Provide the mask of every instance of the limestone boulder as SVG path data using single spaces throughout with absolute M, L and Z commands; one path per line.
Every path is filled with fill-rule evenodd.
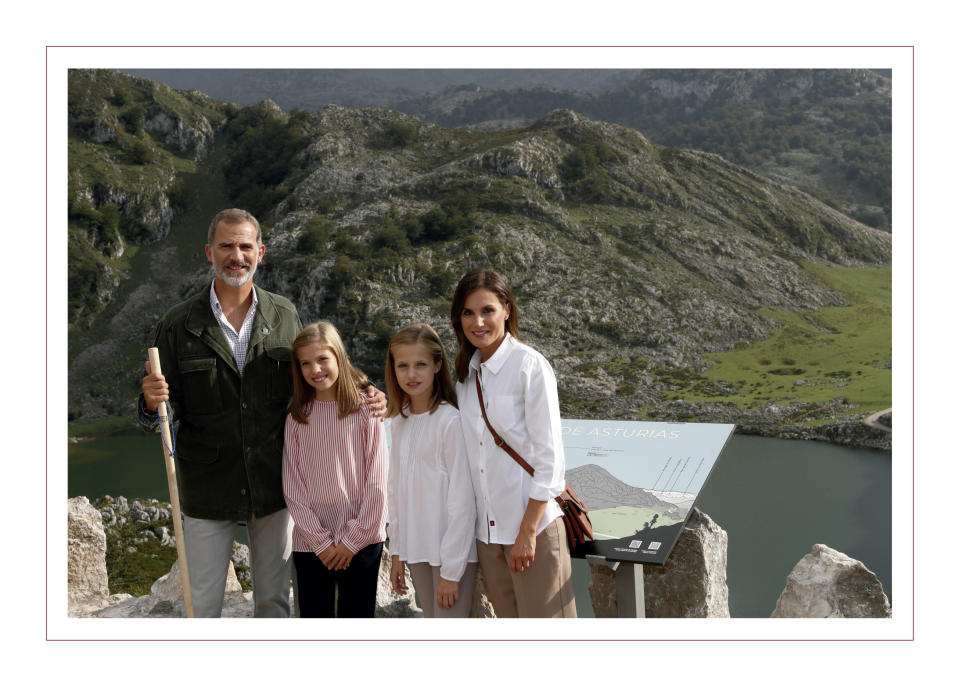
M 169 572 L 155 581 L 151 587 L 150 594 L 159 600 L 166 600 L 175 601 L 183 598 L 183 589 L 178 560 L 174 562 Z M 229 562 L 225 588 L 225 594 L 242 592 L 242 588 L 237 578 L 232 560 Z
M 232 549 L 231 560 L 235 569 L 237 578 L 241 585 L 246 584 L 248 588 L 252 586 L 252 575 L 250 567 L 251 565 L 249 547 L 236 541 L 232 542 Z
M 414 588 L 409 570 L 405 568 L 405 578 L 408 591 L 403 595 L 397 595 L 393 590 L 390 578 L 391 564 L 391 558 L 388 549 L 384 545 L 382 552 L 378 580 L 375 617 L 403 618 L 408 617 L 423 617 L 423 612 L 416 603 Z
M 67 564 L 68 568 L 68 615 L 73 616 L 83 615 L 104 605 L 109 595 L 108 578 L 105 560 L 106 552 L 106 540 L 101 515 L 85 496 L 68 499 L 67 525 L 68 529 Z
M 786 585 L 778 600 L 771 617 L 814 618 L 883 618 L 891 616 L 891 606 L 879 580 L 863 563 L 822 544 L 815 544 L 809 553 L 799 561 L 788 575 Z
M 180 618 L 185 617 L 183 591 L 178 562 L 175 560 L 169 572 L 155 581 L 151 587 L 149 594 L 141 597 L 129 597 L 99 611 L 96 617 L 169 617 Z M 235 573 L 232 561 L 228 568 L 222 617 L 253 617 L 252 592 L 244 593 Z
M 618 605 L 616 591 L 616 570 L 603 563 L 597 563 L 589 562 L 590 576 L 588 588 L 594 615 L 598 618 L 618 617 Z
M 693 617 L 697 618 L 730 617 L 728 590 L 726 578 L 728 536 L 726 532 L 706 514 L 694 507 L 672 552 L 663 566 L 644 565 L 644 596 L 646 617 Z M 595 617 L 618 617 L 616 594 L 615 572 L 604 564 L 591 564 L 590 595 Z
M 395 595 L 390 582 L 390 573 L 391 565 L 389 552 L 385 545 L 382 556 L 378 583 L 376 617 L 423 617 L 423 611 L 416 602 L 415 591 L 409 569 L 405 569 L 406 584 L 409 591 L 404 595 Z M 496 617 L 492 605 L 486 596 L 481 572 L 478 568 L 474 583 L 474 589 L 471 610 L 469 617 L 476 618 L 485 618 Z
M 482 571 L 478 565 L 474 581 L 474 588 L 471 609 L 469 617 L 474 618 L 495 618 L 496 616 L 493 607 L 486 594 L 485 583 L 483 576 Z

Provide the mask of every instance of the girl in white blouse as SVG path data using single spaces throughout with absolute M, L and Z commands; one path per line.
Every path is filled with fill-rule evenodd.
M 388 484 L 388 534 L 391 557 L 391 580 L 395 593 L 406 593 L 404 562 L 408 565 L 425 617 L 467 617 L 470 611 L 477 560 L 474 536 L 476 515 L 473 488 L 466 456 L 456 399 L 443 347 L 437 333 L 427 324 L 417 323 L 400 330 L 390 343 L 385 370 L 392 438 Z
M 540 353 L 517 340 L 519 311 L 505 278 L 492 270 L 476 269 L 461 278 L 452 301 L 451 322 L 460 344 L 455 364 L 460 415 L 475 493 L 477 513 L 477 551 L 486 589 L 498 617 L 576 617 L 570 555 L 559 506 L 554 499 L 563 492 L 565 468 L 556 380 L 551 365 Z M 494 441 L 481 412 L 477 383 L 482 389 L 487 418 L 500 437 L 534 468 L 532 477 Z

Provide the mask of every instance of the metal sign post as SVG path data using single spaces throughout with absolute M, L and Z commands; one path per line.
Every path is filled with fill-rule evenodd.
M 604 565 L 615 572 L 616 595 L 617 605 L 617 617 L 624 618 L 645 618 L 643 564 L 619 561 L 609 561 L 605 557 L 587 554 L 585 558 L 589 564 Z

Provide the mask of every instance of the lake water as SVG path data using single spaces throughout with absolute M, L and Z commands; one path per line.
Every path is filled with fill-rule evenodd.
M 773 611 L 791 568 L 819 542 L 861 561 L 879 577 L 891 602 L 891 452 L 846 448 L 820 442 L 784 440 L 733 435 L 696 503 L 729 534 L 727 575 L 731 616 L 738 617 L 767 617 Z M 169 500 L 159 436 L 130 432 L 68 446 L 68 497 L 83 495 L 93 499 L 104 494 Z M 587 590 L 588 568 L 583 560 L 574 560 L 578 610 L 582 618 L 591 616 Z

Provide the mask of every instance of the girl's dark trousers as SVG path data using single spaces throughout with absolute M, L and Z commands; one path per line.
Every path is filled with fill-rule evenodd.
M 346 570 L 329 571 L 313 552 L 293 552 L 296 571 L 300 617 L 330 618 L 335 617 L 374 617 L 379 572 L 383 542 L 367 546 L 357 552 Z

